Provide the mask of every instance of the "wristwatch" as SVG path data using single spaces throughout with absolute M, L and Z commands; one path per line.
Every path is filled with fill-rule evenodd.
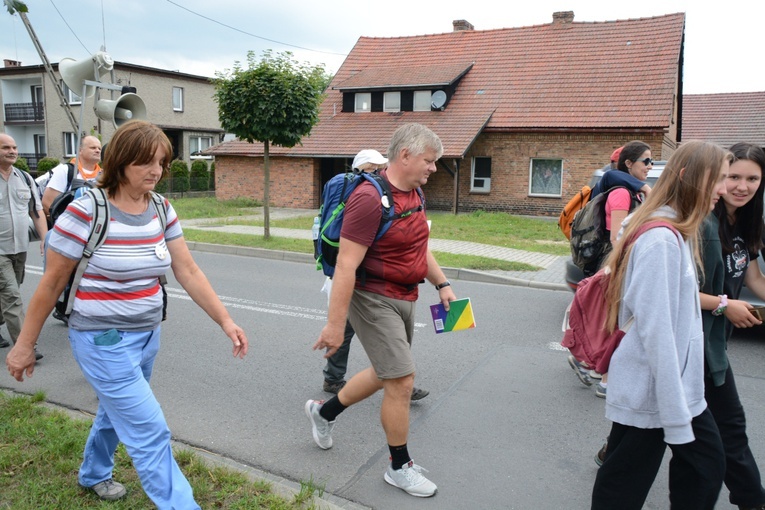
M 447 280 L 442 283 L 435 285 L 435 289 L 438 290 L 440 290 L 446 287 L 451 285 L 450 281 L 448 280 Z
M 718 296 L 720 298 L 720 302 L 716 309 L 711 311 L 712 316 L 719 316 L 723 314 L 727 308 L 728 302 L 727 295 L 723 294 Z

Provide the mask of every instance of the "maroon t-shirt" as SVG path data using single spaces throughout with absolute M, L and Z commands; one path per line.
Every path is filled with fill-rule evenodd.
M 361 265 L 366 274 L 366 282 L 357 277 L 356 288 L 380 294 L 391 298 L 412 301 L 417 300 L 418 292 L 417 284 L 424 279 L 428 272 L 427 257 L 429 231 L 424 209 L 401 219 L 395 220 L 388 231 L 378 241 L 374 241 L 382 216 L 381 196 L 372 183 L 364 182 L 352 193 L 347 202 L 340 236 L 369 248 Z M 416 208 L 422 203 L 417 191 L 404 192 L 390 185 L 394 203 L 395 214 Z

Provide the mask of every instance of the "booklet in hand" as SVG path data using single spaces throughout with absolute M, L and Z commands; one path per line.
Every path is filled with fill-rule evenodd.
M 462 330 L 476 327 L 476 325 L 470 298 L 464 298 L 450 302 L 450 307 L 448 313 L 444 308 L 443 304 L 440 303 L 430 306 L 432 318 L 436 333 L 448 332 Z

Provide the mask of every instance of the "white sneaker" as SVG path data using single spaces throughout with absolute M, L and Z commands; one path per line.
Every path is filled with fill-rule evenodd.
M 333 443 L 331 434 L 335 421 L 330 422 L 323 418 L 319 412 L 324 401 L 308 400 L 305 405 L 305 412 L 311 422 L 313 439 L 319 447 L 326 450 L 332 447 Z
M 421 474 L 424 469 L 411 460 L 399 470 L 393 470 L 390 464 L 384 476 L 385 481 L 392 486 L 399 488 L 411 495 L 418 497 L 429 497 L 434 495 L 437 491 L 437 486 Z

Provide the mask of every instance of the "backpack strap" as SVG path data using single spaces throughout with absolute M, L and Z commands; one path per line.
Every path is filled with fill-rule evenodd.
M 71 284 L 65 312 L 67 316 L 71 314 L 77 289 L 90 259 L 93 254 L 105 241 L 107 235 L 110 216 L 109 203 L 106 195 L 106 191 L 102 188 L 90 188 L 85 193 L 93 202 L 93 208 L 92 219 L 87 242 L 83 250 L 83 254 L 78 264 Z
M 151 191 L 151 201 L 155 209 L 161 228 L 163 236 L 164 238 L 165 231 L 167 224 L 167 212 L 165 205 L 164 198 L 156 192 Z M 164 274 L 159 277 L 159 281 L 162 286 L 167 285 L 167 279 Z M 163 288 L 163 293 L 165 292 L 164 287 Z
M 66 191 L 67 191 L 71 188 L 75 175 L 75 167 L 73 163 L 69 162 L 66 163 L 67 167 L 67 182 Z
M 30 200 L 28 205 L 29 211 L 35 218 L 39 218 L 39 214 L 36 208 L 37 194 L 32 186 L 32 179 L 30 175 L 24 170 L 18 169 L 21 175 L 26 182 L 31 194 Z

